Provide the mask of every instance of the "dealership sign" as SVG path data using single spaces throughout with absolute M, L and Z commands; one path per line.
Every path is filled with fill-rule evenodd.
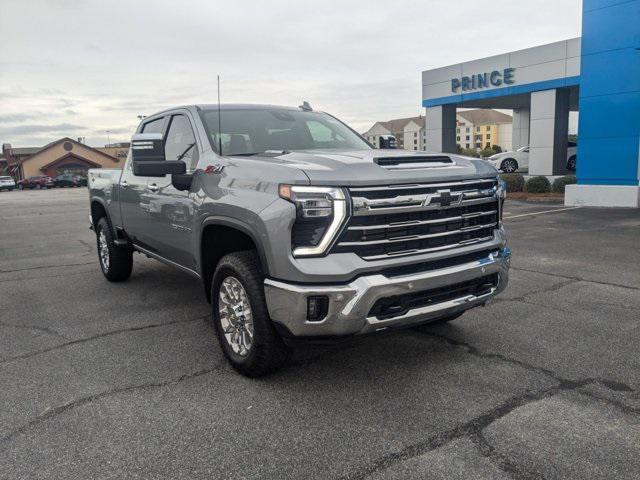
M 492 87 L 498 87 L 504 84 L 508 85 L 515 83 L 514 76 L 515 68 L 506 68 L 502 70 L 495 70 L 489 73 L 476 74 L 469 76 L 463 76 L 460 78 L 455 78 L 451 79 L 451 91 L 455 93 L 459 90 L 464 91 L 474 90 Z

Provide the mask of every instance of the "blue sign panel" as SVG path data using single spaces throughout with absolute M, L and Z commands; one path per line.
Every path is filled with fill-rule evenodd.
M 504 84 L 509 85 L 515 83 L 514 76 L 515 68 L 505 68 L 503 71 L 495 70 L 489 73 L 474 74 L 474 75 L 451 79 L 451 91 L 455 93 L 459 90 L 466 91 L 481 89 L 486 88 L 491 86 L 498 87 Z

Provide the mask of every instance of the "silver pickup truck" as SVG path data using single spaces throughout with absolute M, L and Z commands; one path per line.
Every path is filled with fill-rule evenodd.
M 281 367 L 300 340 L 325 340 L 429 323 L 450 321 L 473 307 L 483 305 L 507 286 L 510 255 L 500 217 L 505 191 L 495 169 L 486 162 L 453 155 L 374 148 L 357 133 L 331 115 L 313 110 L 306 104 L 297 108 L 256 105 L 203 105 L 178 107 L 144 118 L 132 139 L 130 153 L 122 170 L 90 169 L 91 227 L 96 233 L 99 264 L 108 281 L 124 281 L 131 275 L 133 251 L 145 254 L 199 278 L 212 308 L 212 319 L 221 347 L 233 367 L 247 376 L 260 376 Z

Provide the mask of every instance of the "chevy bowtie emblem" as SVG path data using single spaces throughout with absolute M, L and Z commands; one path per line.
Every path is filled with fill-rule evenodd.
M 462 201 L 463 194 L 457 192 L 452 194 L 449 189 L 444 189 L 442 190 L 437 190 L 437 193 L 429 196 L 424 200 L 423 206 L 427 206 L 432 204 L 437 203 L 444 207 L 454 205 L 459 205 Z

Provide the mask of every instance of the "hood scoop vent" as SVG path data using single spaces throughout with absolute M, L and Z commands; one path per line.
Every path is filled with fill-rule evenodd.
M 415 155 L 406 157 L 400 156 L 374 158 L 374 162 L 383 168 L 390 170 L 417 169 L 452 166 L 456 164 L 450 157 L 442 155 L 424 155 L 422 156 Z

